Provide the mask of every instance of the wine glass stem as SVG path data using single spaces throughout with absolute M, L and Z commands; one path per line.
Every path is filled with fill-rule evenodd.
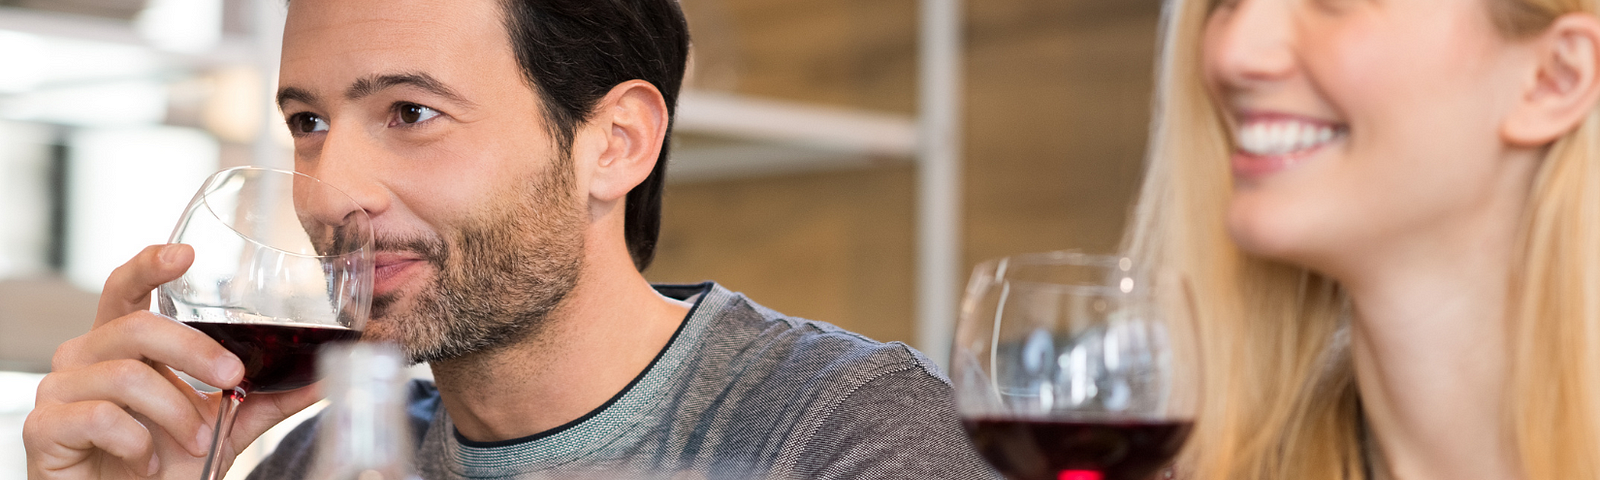
M 222 474 L 221 448 L 223 441 L 231 435 L 231 431 L 237 412 L 237 408 L 246 395 L 242 388 L 236 388 L 223 391 L 223 397 L 220 403 L 214 431 L 214 437 L 209 451 L 201 480 L 221 480 Z

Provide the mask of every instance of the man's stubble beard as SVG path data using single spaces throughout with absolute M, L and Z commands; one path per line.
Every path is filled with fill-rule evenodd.
M 501 348 L 535 336 L 549 323 L 549 317 L 578 283 L 583 253 L 585 216 L 572 195 L 575 188 L 570 158 L 561 158 L 549 170 L 521 190 L 513 203 L 492 208 L 489 214 L 474 218 L 448 235 L 448 243 L 437 238 L 412 238 L 378 242 L 378 251 L 410 251 L 420 255 L 433 266 L 434 280 L 411 296 L 408 310 L 396 310 L 398 298 L 393 294 L 375 298 L 366 338 L 398 342 L 412 363 L 437 362 Z

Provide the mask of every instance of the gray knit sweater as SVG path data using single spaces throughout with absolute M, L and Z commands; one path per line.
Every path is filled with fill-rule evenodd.
M 698 298 L 686 321 L 649 368 L 603 406 L 563 426 L 525 438 L 488 444 L 471 442 L 458 435 L 431 382 L 414 382 L 409 410 L 418 433 L 417 471 L 425 479 L 621 478 L 626 479 L 984 479 L 999 478 L 972 449 L 955 414 L 947 378 L 923 355 L 900 343 L 879 343 L 828 324 L 784 316 L 712 283 L 690 286 L 657 286 L 662 294 L 678 299 Z M 254 480 L 303 478 L 312 458 L 315 419 L 300 426 L 249 477 Z

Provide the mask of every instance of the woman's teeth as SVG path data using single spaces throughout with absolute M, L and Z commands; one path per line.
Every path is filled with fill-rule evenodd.
M 1263 156 L 1278 156 L 1313 149 L 1331 141 L 1339 135 L 1339 130 L 1332 126 L 1289 120 L 1271 120 L 1244 123 L 1238 130 L 1236 139 L 1239 150 L 1250 155 Z

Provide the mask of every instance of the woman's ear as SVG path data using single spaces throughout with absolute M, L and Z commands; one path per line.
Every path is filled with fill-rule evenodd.
M 590 180 L 589 193 L 593 199 L 606 202 L 620 199 L 647 178 L 656 165 L 669 124 L 668 110 L 663 96 L 655 86 L 642 80 L 632 80 L 616 85 L 597 105 L 596 112 L 590 121 L 605 139 L 605 147 L 596 160 L 594 173 Z
M 1530 147 L 1546 145 L 1571 131 L 1593 110 L 1600 95 L 1600 18 L 1583 12 L 1560 16 L 1542 33 L 1528 41 L 1535 56 L 1537 71 L 1502 126 L 1501 132 L 1503 140 L 1512 145 Z

